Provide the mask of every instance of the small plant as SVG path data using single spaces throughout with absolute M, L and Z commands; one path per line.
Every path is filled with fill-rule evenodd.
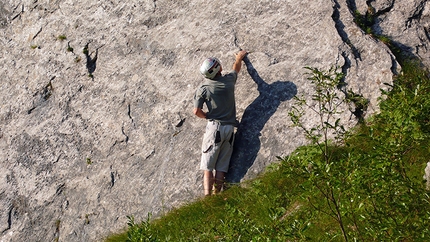
M 363 97 L 363 95 L 359 94 L 356 93 L 351 90 L 349 90 L 346 94 L 346 101 L 354 106 L 353 109 L 351 106 L 350 110 L 353 115 L 357 118 L 359 123 L 363 123 L 364 121 L 364 114 L 367 110 L 368 106 L 370 102 L 369 100 Z
M 92 164 L 92 160 L 90 158 L 86 158 L 87 165 L 91 165 Z
M 357 9 L 354 13 L 355 17 L 354 21 L 365 33 L 369 35 L 373 35 L 372 25 L 375 23 L 376 17 L 373 8 L 368 8 L 368 9 L 364 15 L 362 15 Z
M 89 214 L 85 214 L 85 222 L 83 222 L 87 225 L 90 224 Z
M 361 14 L 357 9 L 354 13 L 354 21 L 360 29 L 362 29 L 364 33 L 371 36 L 380 41 L 391 48 L 393 47 L 393 43 L 391 39 L 389 37 L 379 34 L 375 33 L 375 32 L 372 27 L 376 22 L 377 17 L 376 11 L 373 7 L 369 6 L 365 14 Z
M 60 221 L 59 219 L 55 221 L 55 224 L 56 230 L 59 230 L 61 222 L 61 219 Z
M 67 39 L 68 38 L 64 35 L 59 35 L 57 38 L 58 40 L 63 41 Z
M 87 43 L 83 49 L 83 54 L 88 55 L 89 55 L 88 45 Z
M 321 71 L 316 68 L 304 67 L 311 71 L 308 78 L 314 86 L 315 93 L 312 96 L 312 101 L 307 101 L 305 97 L 295 97 L 295 105 L 289 115 L 294 125 L 302 129 L 305 133 L 306 137 L 319 147 L 321 150 L 327 163 L 329 163 L 330 158 L 329 149 L 330 134 L 335 134 L 334 138 L 340 142 L 347 132 L 344 127 L 340 122 L 340 119 L 335 117 L 342 112 L 337 108 L 346 101 L 343 97 L 339 96 L 340 93 L 338 88 L 344 76 L 343 73 L 339 72 L 337 67 L 333 67 L 326 71 Z M 307 128 L 303 119 L 306 109 L 312 110 L 319 118 L 319 124 L 315 127 Z
M 41 48 L 37 45 L 31 45 L 30 48 L 33 49 L 38 49 Z
M 392 44 L 392 42 L 390 38 L 386 36 L 382 35 L 379 35 L 378 38 L 380 41 L 386 45 L 391 46 Z
M 60 229 L 61 219 L 60 221 L 59 219 L 55 221 L 55 236 L 54 241 L 58 242 L 59 241 L 59 237 Z
M 153 242 L 158 241 L 156 236 L 153 234 L 151 229 L 150 222 L 151 214 L 148 214 L 146 221 L 143 221 L 139 224 L 135 223 L 134 218 L 133 216 L 127 216 L 128 221 L 127 223 L 128 227 L 127 238 L 126 242 Z
M 295 105 L 289 114 L 294 125 L 302 129 L 309 140 L 320 149 L 316 152 L 313 160 L 306 164 L 306 168 L 309 174 L 309 179 L 326 201 L 330 208 L 328 210 L 319 206 L 317 202 L 309 199 L 310 204 L 318 211 L 325 213 L 335 219 L 341 229 L 343 237 L 347 242 L 348 236 L 345 228 L 344 215 L 341 206 L 342 195 L 337 186 L 341 183 L 342 178 L 336 176 L 343 173 L 335 164 L 337 155 L 331 144 L 331 139 L 330 134 L 334 134 L 334 138 L 335 144 L 339 144 L 343 141 L 347 134 L 344 127 L 336 116 L 342 112 L 338 108 L 342 103 L 346 102 L 345 98 L 340 96 L 340 92 L 338 89 L 344 76 L 343 73 L 337 71 L 338 67 L 333 67 L 326 71 L 322 71 L 315 68 L 305 67 L 310 71 L 308 79 L 314 87 L 314 92 L 310 101 L 303 97 L 295 97 L 296 101 Z M 305 114 L 305 109 L 309 109 L 319 117 L 319 123 L 313 127 L 307 127 L 306 122 L 303 118 Z M 323 157 L 319 158 L 319 151 Z

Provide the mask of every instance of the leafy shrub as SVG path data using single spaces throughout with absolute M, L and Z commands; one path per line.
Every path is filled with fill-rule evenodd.
M 304 186 L 308 201 L 316 212 L 328 215 L 337 223 L 345 241 L 351 240 L 370 241 L 384 241 L 415 240 L 430 237 L 429 196 L 414 166 L 424 167 L 428 152 L 429 143 L 428 122 L 428 108 L 428 83 L 427 74 L 412 75 L 404 74 L 398 77 L 392 91 L 388 92 L 383 91 L 384 101 L 381 102 L 381 113 L 360 126 L 353 136 L 344 137 L 345 146 L 332 146 L 325 136 L 318 135 L 329 130 L 338 131 L 337 122 L 333 125 L 323 119 L 318 126 L 307 129 L 295 113 L 290 114 L 294 123 L 303 129 L 309 139 L 313 142 L 313 146 L 302 148 L 292 155 L 283 159 L 284 169 L 294 177 L 302 177 L 310 185 Z M 320 99 L 318 93 L 312 97 L 314 101 L 324 100 L 325 104 L 318 106 L 317 112 L 323 117 L 335 112 L 325 107 L 332 99 Z M 327 77 L 325 81 L 335 83 L 337 75 L 327 75 L 313 68 L 311 81 L 318 80 L 320 76 Z M 307 104 L 301 100 L 299 107 Z M 328 88 L 325 96 L 331 96 Z

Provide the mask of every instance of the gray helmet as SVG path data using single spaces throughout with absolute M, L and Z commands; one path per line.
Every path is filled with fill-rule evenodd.
M 211 57 L 207 59 L 206 59 L 201 66 L 200 69 L 201 74 L 207 78 L 212 79 L 214 78 L 221 69 L 221 65 L 220 61 L 216 58 L 215 57 Z

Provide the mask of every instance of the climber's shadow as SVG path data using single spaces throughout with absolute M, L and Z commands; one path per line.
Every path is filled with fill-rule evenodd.
M 226 175 L 226 182 L 232 184 L 240 182 L 254 162 L 260 149 L 261 145 L 259 137 L 261 131 L 271 116 L 275 113 L 281 102 L 291 99 L 297 94 L 297 88 L 295 84 L 289 81 L 277 81 L 271 84 L 266 83 L 259 75 L 247 57 L 245 57 L 244 62 L 251 77 L 257 83 L 258 87 L 259 95 L 245 110 L 235 136 L 234 150 L 231 158 L 229 171 Z

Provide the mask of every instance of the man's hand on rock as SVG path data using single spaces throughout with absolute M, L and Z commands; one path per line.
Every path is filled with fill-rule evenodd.
M 243 58 L 249 53 L 243 50 L 242 50 L 240 51 L 239 52 L 235 54 L 236 58 L 236 60 L 240 60 L 239 61 L 243 60 Z

